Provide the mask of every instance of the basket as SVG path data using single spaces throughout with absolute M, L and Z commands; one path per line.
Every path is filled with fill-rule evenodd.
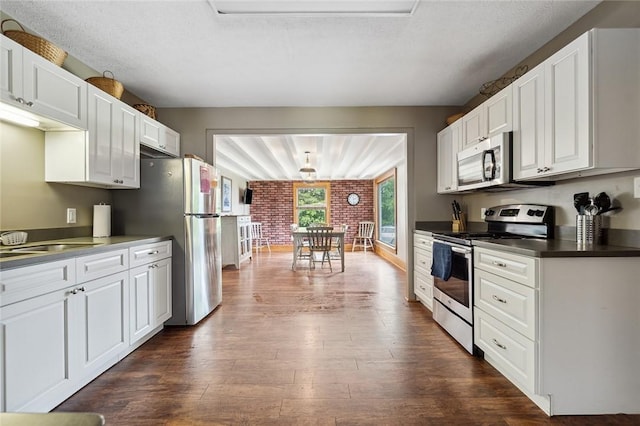
M 151 118 L 155 120 L 156 118 L 156 110 L 154 106 L 147 104 L 134 104 L 133 107 L 134 108 L 139 111 L 143 113 Z
M 112 72 L 107 70 L 103 72 L 103 76 L 99 77 L 91 77 L 84 80 L 114 97 L 120 99 L 124 90 L 122 83 L 118 81 L 113 78 L 114 76 Z M 108 72 L 112 77 L 106 77 Z
M 27 239 L 27 233 L 22 231 L 11 231 L 0 234 L 0 242 L 4 245 L 18 245 L 26 243 Z
M 67 52 L 45 39 L 29 33 L 25 31 L 21 24 L 13 19 L 5 19 L 0 24 L 0 29 L 4 35 L 51 62 L 59 66 L 63 64 L 67 56 Z M 4 24 L 10 21 L 15 22 L 20 28 L 20 30 L 4 30 Z
M 464 113 L 459 113 L 448 117 L 446 120 L 446 124 L 449 125 L 450 125 L 456 121 L 461 118 L 466 114 Z

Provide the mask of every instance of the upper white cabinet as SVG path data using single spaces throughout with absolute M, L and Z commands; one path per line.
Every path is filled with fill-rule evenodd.
M 457 191 L 457 154 L 459 150 L 461 131 L 461 121 L 458 120 L 437 134 L 437 140 L 437 193 L 445 193 Z
M 512 111 L 512 87 L 508 86 L 497 93 L 489 99 L 461 118 L 462 134 L 462 139 L 461 150 L 468 148 L 489 137 L 497 134 L 513 130 Z
M 164 125 L 142 113 L 139 113 L 141 123 L 140 143 L 145 146 L 152 148 L 154 150 L 159 151 L 173 157 L 179 157 L 180 153 L 180 135 L 176 132 Z
M 522 180 L 552 177 L 556 179 L 593 175 L 640 168 L 640 128 L 637 121 L 640 114 L 640 55 L 640 28 L 622 29 L 595 29 L 585 33 L 514 83 L 514 178 Z
M 1 49 L 1 89 L 0 93 L 2 101 L 7 104 L 79 129 L 87 129 L 87 83 L 81 79 L 25 48 L 7 37 L 2 36 Z
M 140 152 L 139 147 L 139 128 L 138 111 L 134 109 L 94 86 L 90 86 L 88 90 L 89 132 L 47 132 L 45 136 L 46 145 L 45 166 L 45 177 L 47 182 L 60 182 L 116 188 L 140 188 L 139 169 Z
M 89 89 L 89 147 L 88 170 L 90 181 L 112 186 L 139 188 L 140 183 L 139 174 L 139 162 L 140 156 L 138 139 L 139 135 L 139 123 L 137 111 L 92 85 Z

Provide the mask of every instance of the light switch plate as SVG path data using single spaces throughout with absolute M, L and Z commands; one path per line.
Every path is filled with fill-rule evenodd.
M 76 223 L 76 209 L 74 208 L 67 208 L 67 224 L 71 224 Z
M 634 198 L 640 198 L 640 177 L 635 177 L 634 180 Z

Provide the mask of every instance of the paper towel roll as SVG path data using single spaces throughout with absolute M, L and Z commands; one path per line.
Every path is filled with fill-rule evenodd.
M 109 205 L 99 204 L 101 205 L 94 205 L 93 226 L 93 237 L 109 237 L 111 234 L 111 206 Z

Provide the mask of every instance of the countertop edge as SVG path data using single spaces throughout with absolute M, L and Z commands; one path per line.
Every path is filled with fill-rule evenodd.
M 113 237 L 78 237 L 40 241 L 32 241 L 27 244 L 18 246 L 0 246 L 3 250 L 48 243 L 59 242 L 100 243 L 100 245 L 96 246 L 76 248 L 56 253 L 30 254 L 12 258 L 0 259 L 0 271 L 39 264 L 89 255 L 96 254 L 118 249 L 127 248 L 143 244 L 172 240 L 172 236 L 115 236 Z

